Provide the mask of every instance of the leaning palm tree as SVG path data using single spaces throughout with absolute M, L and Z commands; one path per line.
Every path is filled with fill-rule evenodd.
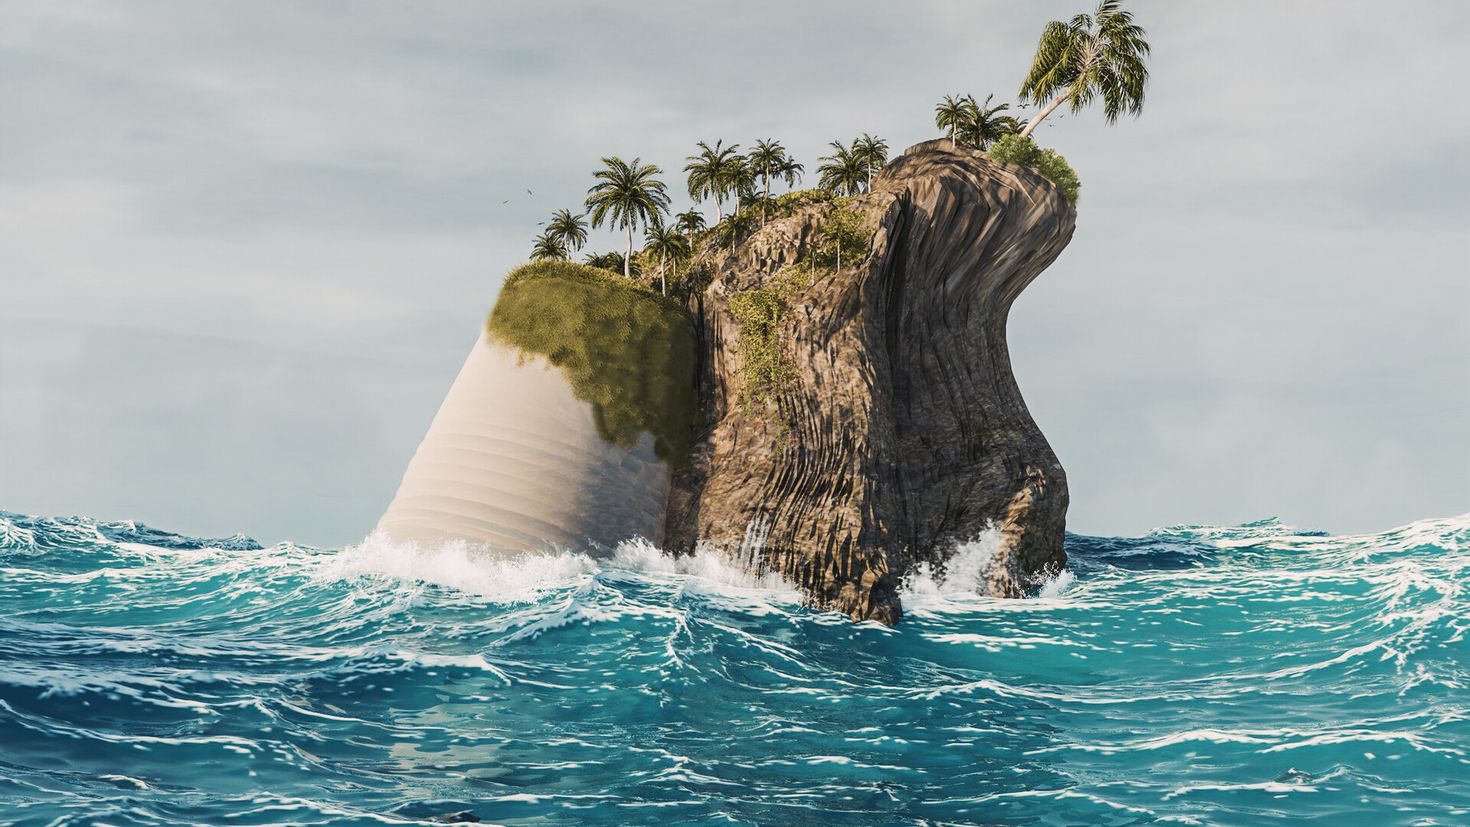
M 766 223 L 768 203 L 770 199 L 770 184 L 773 178 L 779 178 L 785 175 L 789 176 L 795 166 L 797 176 L 801 167 L 793 161 L 779 141 L 767 139 L 757 142 L 747 157 L 747 162 L 760 179 L 763 187 L 761 221 L 762 227 Z
M 998 139 L 1008 134 L 1012 134 L 1020 129 L 1019 122 L 1014 117 L 998 114 L 1009 109 L 1009 104 L 1003 103 L 993 107 L 989 104 L 995 95 L 988 95 L 983 104 L 976 104 L 972 98 L 968 102 L 967 120 L 963 126 L 963 138 L 978 149 L 986 149 Z
M 871 191 L 872 180 L 875 170 L 881 168 L 887 161 L 888 146 L 885 140 L 865 133 L 853 142 L 852 150 L 866 169 L 866 190 Z
M 1121 0 L 1102 0 L 1094 15 L 1080 14 L 1067 21 L 1051 21 L 1044 27 L 1031 68 L 1021 87 L 1019 100 L 1039 103 L 1051 99 L 1026 125 L 1019 135 L 1027 138 L 1043 120 L 1062 104 L 1067 103 L 1074 114 L 1101 96 L 1106 121 L 1111 124 L 1123 113 L 1137 115 L 1141 111 L 1148 75 L 1144 60 L 1150 52 L 1144 29 L 1133 23 L 1131 12 L 1121 9 Z
M 669 201 L 664 184 L 655 177 L 662 172 L 656 165 L 642 165 L 638 157 L 630 163 L 616 157 L 603 158 L 604 168 L 593 174 L 599 182 L 590 188 L 585 202 L 593 227 L 601 227 L 604 222 L 627 230 L 627 252 L 623 259 L 624 276 L 631 278 L 630 261 L 632 257 L 634 228 L 639 225 L 648 226 L 658 222 L 663 214 L 668 211 Z
M 688 190 L 690 197 L 698 201 L 707 197 L 713 200 L 717 213 L 717 221 L 724 219 L 720 202 L 729 191 L 730 177 L 741 156 L 737 155 L 738 144 L 723 149 L 721 140 L 712 148 L 702 141 L 697 144 L 701 151 L 696 155 L 688 156 L 684 170 L 688 175 Z
M 566 248 L 560 238 L 552 234 L 550 230 L 546 230 L 536 237 L 533 243 L 531 259 L 535 261 L 550 260 L 564 260 L 569 257 Z
M 586 221 L 582 215 L 574 215 L 569 210 L 564 209 L 556 211 L 546 226 L 546 235 L 556 240 L 565 250 L 565 258 L 570 258 L 571 254 L 581 249 L 588 237 Z
M 659 272 L 661 291 L 664 296 L 668 294 L 667 286 L 668 282 L 664 275 L 666 260 L 672 259 L 675 267 L 675 278 L 677 279 L 677 261 L 689 251 L 689 242 L 676 228 L 657 223 L 648 227 L 645 232 L 645 251 L 650 254 L 657 254 L 659 261 Z
M 825 161 L 817 169 L 819 176 L 819 186 L 837 194 L 852 196 L 860 193 L 865 176 L 863 160 L 852 150 L 837 140 L 830 143 L 834 150 L 832 155 L 822 157 L 818 160 Z
M 935 123 L 937 127 L 946 131 L 951 142 L 952 148 L 957 148 L 956 134 L 961 131 L 969 119 L 969 107 L 974 105 L 973 97 L 968 96 L 958 97 L 951 95 L 946 95 L 942 101 L 935 107 Z

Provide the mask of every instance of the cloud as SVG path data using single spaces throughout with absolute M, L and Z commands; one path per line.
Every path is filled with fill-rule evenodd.
M 4 405 L 0 507 L 76 511 L 139 507 L 161 524 L 216 534 L 262 529 L 339 543 L 359 537 L 371 510 L 252 477 L 216 509 L 199 499 L 202 478 L 176 472 L 210 432 L 241 434 L 230 450 L 281 480 L 329 479 L 366 503 L 391 486 L 508 268 L 523 259 L 537 224 L 558 207 L 577 207 L 601 155 L 640 156 L 665 168 L 673 191 L 695 140 L 780 138 L 812 169 L 829 141 L 874 131 L 897 149 L 933 135 L 932 104 L 945 93 L 1013 94 L 1043 21 L 1079 11 L 1078 2 L 873 4 L 748 2 L 724 7 L 675 2 L 636 4 L 67 2 L 0 0 L 0 259 L 6 270 L 0 337 Z M 1074 527 L 1093 532 L 1138 531 L 1157 523 L 1265 515 L 1337 529 L 1376 529 L 1470 501 L 1470 355 L 1465 146 L 1470 112 L 1448 103 L 1437 79 L 1464 76 L 1470 62 L 1458 39 L 1470 20 L 1464 4 L 1408 4 L 1391 14 L 1368 2 L 1184 4 L 1131 2 L 1156 47 L 1145 116 L 1107 127 L 1098 112 L 1056 118 L 1040 135 L 1067 155 L 1083 178 L 1079 229 L 1070 249 L 1019 301 L 1011 319 L 1012 353 L 1027 400 L 1072 474 Z M 159 462 L 125 474 L 141 454 L 99 464 L 91 480 L 45 473 L 46 463 L 84 436 L 104 459 L 99 437 L 147 444 Z M 106 394 L 134 414 L 118 420 L 78 376 L 148 370 L 147 387 L 110 380 Z M 220 371 L 229 402 L 162 390 L 206 382 L 188 360 L 197 350 Z M 345 370 L 355 400 L 318 417 L 312 389 Z M 183 422 L 193 442 L 155 439 L 150 422 Z M 261 353 L 290 354 L 277 374 L 251 368 Z M 293 439 L 333 431 L 317 454 Z M 14 378 L 31 358 L 51 367 Z M 356 489 L 331 468 L 362 477 Z M 619 243 L 602 231 L 595 250 Z

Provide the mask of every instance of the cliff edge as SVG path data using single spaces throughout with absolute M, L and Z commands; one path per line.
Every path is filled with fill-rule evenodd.
M 676 471 L 669 498 L 665 545 L 678 552 L 709 542 L 758 570 L 778 572 L 805 588 L 815 606 L 890 624 L 899 619 L 899 578 L 920 561 L 942 566 L 954 546 L 993 526 L 1000 538 L 983 586 L 995 595 L 1016 596 L 1065 564 L 1063 537 L 1068 494 L 1064 470 L 1025 406 L 1011 370 L 1005 334 L 1008 311 L 1019 293 L 1062 252 L 1074 232 L 1076 209 L 1054 185 L 1029 168 L 995 162 L 978 152 L 940 140 L 916 145 L 879 172 L 870 193 L 836 204 L 815 204 L 772 222 L 732 247 L 702 251 L 713 280 L 697 299 L 700 411 L 689 461 Z

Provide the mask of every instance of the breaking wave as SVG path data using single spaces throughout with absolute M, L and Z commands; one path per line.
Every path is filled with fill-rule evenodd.
M 904 584 L 905 621 L 892 629 L 811 611 L 781 578 L 752 576 L 713 550 L 675 559 L 638 540 L 596 557 L 565 550 L 497 560 L 457 542 L 417 549 L 374 536 L 342 550 L 177 535 L 135 523 L 0 514 L 0 822 L 21 824 L 428 823 L 475 818 L 492 823 L 1051 824 L 1470 823 L 1470 516 L 1422 521 L 1375 535 L 1333 536 L 1266 521 L 1239 526 L 1175 526 L 1132 538 L 1068 536 L 1069 568 L 1031 599 L 1003 601 L 974 594 L 997 542 L 991 531 L 957 547 L 943 570 L 917 569 Z

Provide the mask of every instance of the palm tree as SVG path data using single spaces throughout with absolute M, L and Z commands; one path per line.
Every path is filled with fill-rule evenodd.
M 665 259 L 673 259 L 675 270 L 675 276 L 677 280 L 677 263 L 679 258 L 688 252 L 689 246 L 687 239 L 674 228 L 658 223 L 648 227 L 645 232 L 645 251 L 651 254 L 657 253 L 659 260 L 659 273 L 662 295 L 668 295 L 667 282 L 664 276 Z
M 788 155 L 777 171 L 789 189 L 800 181 L 804 170 L 804 166 Z
M 1019 123 L 1014 117 L 996 114 L 1009 109 L 1009 103 L 990 107 L 993 94 L 988 96 L 983 104 L 978 104 L 971 98 L 967 100 L 968 119 L 963 128 L 966 140 L 978 149 L 986 149 L 1003 135 L 1016 133 L 1021 128 Z
M 763 187 L 761 225 L 765 226 L 767 215 L 767 205 L 770 199 L 770 183 L 773 178 L 787 177 L 789 187 L 794 177 L 799 177 L 802 167 L 791 158 L 779 141 L 769 140 L 758 141 L 747 157 L 747 163 L 753 169 L 760 179 Z
M 690 197 L 698 201 L 708 196 L 713 200 L 717 213 L 717 222 L 723 218 L 720 202 L 729 190 L 730 177 L 740 157 L 737 153 L 738 144 L 722 149 L 722 141 L 718 141 L 713 149 L 702 141 L 697 144 L 700 150 L 699 154 L 686 157 L 688 162 L 684 169 L 688 176 L 688 190 Z
M 750 163 L 748 158 L 739 155 L 729 169 L 727 179 L 727 191 L 734 194 L 736 201 L 734 213 L 739 213 L 743 204 L 754 198 L 758 174 L 756 168 Z
M 1102 98 L 1106 121 L 1111 125 L 1125 112 L 1135 115 L 1141 112 L 1148 75 L 1144 60 L 1150 52 L 1144 29 L 1133 23 L 1131 13 L 1121 8 L 1121 0 L 1102 0 L 1094 15 L 1079 14 L 1067 22 L 1051 21 L 1044 27 L 1032 66 L 1021 87 L 1020 101 L 1040 103 L 1050 97 L 1050 102 L 1031 119 L 1019 134 L 1027 138 L 1047 116 L 1065 102 L 1075 114 L 1098 97 Z
M 531 255 L 531 259 L 535 261 L 550 260 L 564 260 L 569 257 L 566 248 L 560 239 L 547 230 L 543 232 L 535 238 Z
M 852 150 L 836 140 L 830 143 L 834 150 L 831 156 L 822 156 L 819 160 L 826 162 L 818 166 L 819 186 L 842 195 L 855 195 L 860 193 L 865 174 L 863 160 Z
M 872 180 L 875 169 L 881 168 L 887 161 L 888 146 L 885 140 L 865 133 L 853 142 L 852 151 L 866 168 L 866 190 L 871 191 Z
M 600 181 L 589 189 L 585 204 L 589 211 L 592 227 L 600 227 L 606 221 L 614 226 L 625 229 L 627 234 L 627 252 L 623 260 L 624 276 L 631 278 L 630 261 L 633 250 L 633 232 L 636 225 L 648 226 L 658 222 L 663 214 L 668 211 L 669 201 L 664 184 L 655 177 L 662 172 L 656 165 L 642 165 L 638 157 L 630 163 L 614 156 L 603 158 L 604 168 L 593 174 Z
M 569 210 L 564 209 L 556 211 L 546 226 L 545 234 L 559 243 L 567 254 L 563 258 L 569 258 L 572 253 L 580 250 L 587 240 L 587 223 L 582 215 L 573 215 Z
M 605 253 L 597 254 L 588 253 L 583 260 L 591 266 L 613 271 L 622 269 L 626 270 L 628 259 L 621 253 L 614 251 L 610 251 Z
M 946 95 L 942 101 L 935 107 L 935 123 L 938 128 L 946 130 L 951 141 L 952 148 L 957 148 L 956 134 L 962 129 L 969 119 L 969 106 L 974 106 L 974 101 L 970 96 L 956 97 L 952 95 Z
M 691 240 L 693 235 L 706 227 L 706 221 L 704 214 L 692 208 L 675 216 L 675 227 Z

